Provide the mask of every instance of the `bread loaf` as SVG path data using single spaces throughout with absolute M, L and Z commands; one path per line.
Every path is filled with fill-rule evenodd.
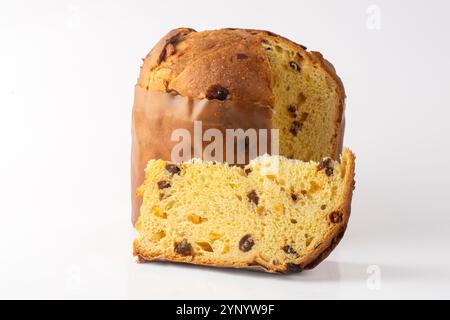
M 136 197 L 135 190 L 143 183 L 144 169 L 149 159 L 170 160 L 170 152 L 177 142 L 171 140 L 171 132 L 177 128 L 185 128 L 192 131 L 193 120 L 202 120 L 205 127 L 213 127 L 223 131 L 227 128 L 276 128 L 280 130 L 279 146 L 281 155 L 294 159 L 318 161 L 325 157 L 337 158 L 341 150 L 344 130 L 344 88 L 332 65 L 317 52 L 307 51 L 305 47 L 270 32 L 257 30 L 227 29 L 199 32 L 186 28 L 174 29 L 161 39 L 144 60 L 136 88 L 133 116 L 132 174 L 133 223 L 137 219 L 142 198 Z M 216 109 L 221 112 L 210 112 Z
M 162 160 L 152 160 L 147 164 L 145 181 L 139 191 L 144 200 L 136 227 L 138 236 L 134 243 L 134 254 L 142 260 L 161 260 L 227 267 L 248 267 L 257 266 L 271 272 L 293 272 L 314 267 L 327 256 L 342 238 L 348 222 L 354 181 L 354 155 L 346 148 L 338 162 L 327 158 L 320 162 L 303 162 L 299 160 L 291 160 L 281 156 L 264 156 L 256 158 L 244 168 L 199 160 L 193 160 L 187 163 L 175 164 Z

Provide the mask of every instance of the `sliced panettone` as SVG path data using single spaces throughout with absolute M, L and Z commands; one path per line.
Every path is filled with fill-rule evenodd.
M 338 162 L 326 157 L 320 162 L 293 160 L 278 156 L 263 156 L 257 158 L 244 168 L 218 163 L 195 160 L 179 164 L 175 164 L 161 160 L 152 160 L 147 164 L 145 181 L 139 191 L 144 198 L 140 216 L 136 225 L 138 236 L 134 243 L 134 254 L 142 260 L 163 260 L 214 266 L 235 267 L 259 266 L 270 272 L 291 272 L 311 268 L 327 257 L 343 236 L 349 219 L 352 194 L 354 186 L 354 154 L 346 148 Z
M 338 158 L 341 152 L 344 132 L 344 108 L 345 94 L 343 85 L 334 68 L 320 53 L 308 50 L 303 46 L 268 31 L 241 29 L 224 29 L 198 32 L 188 28 L 179 28 L 171 31 L 158 42 L 144 60 L 136 87 L 133 118 L 132 181 L 133 211 L 133 223 L 138 218 L 141 201 L 135 195 L 136 188 L 142 184 L 145 166 L 150 159 L 172 160 L 171 153 L 176 142 L 170 136 L 175 129 L 182 128 L 193 132 L 193 122 L 200 120 L 205 128 L 211 127 L 224 131 L 228 128 L 279 129 L 279 154 L 292 159 L 319 161 L 325 157 Z

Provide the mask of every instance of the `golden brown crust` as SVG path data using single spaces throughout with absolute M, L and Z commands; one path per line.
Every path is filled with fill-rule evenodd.
M 326 71 L 335 81 L 339 99 L 338 106 L 338 110 L 335 121 L 336 125 L 335 134 L 336 136 L 334 148 L 335 152 L 335 159 L 337 159 L 342 150 L 343 146 L 343 141 L 345 126 L 345 100 L 346 96 L 344 87 L 341 78 L 338 76 L 334 67 L 328 60 L 326 60 L 320 52 L 312 51 L 310 55 L 316 63 L 320 65 L 322 69 Z
M 242 268 L 255 269 L 270 272 L 291 273 L 314 268 L 327 257 L 339 243 L 343 237 L 347 227 L 350 216 L 352 196 L 355 184 L 354 176 L 355 166 L 355 156 L 350 150 L 346 149 L 343 156 L 347 162 L 345 169 L 345 176 L 344 180 L 345 190 L 342 203 L 339 209 L 342 214 L 342 221 L 336 224 L 329 232 L 322 243 L 315 250 L 305 257 L 298 258 L 295 262 L 284 265 L 274 265 L 257 256 L 253 256 L 247 263 L 241 263 L 231 260 L 220 263 L 207 259 L 203 259 L 201 255 L 191 256 L 168 255 L 160 256 L 149 256 L 144 253 L 139 252 L 137 245 L 137 241 L 133 241 L 133 254 L 138 257 L 138 262 L 151 261 L 166 261 L 218 267 L 233 268 Z
M 271 88 L 271 75 L 269 62 L 260 43 L 261 39 L 243 30 L 223 30 L 196 32 L 191 29 L 175 29 L 163 38 L 145 59 L 138 82 L 139 86 L 152 90 L 165 91 L 175 91 L 184 96 L 201 99 L 205 98 L 209 88 L 215 85 L 220 85 L 228 89 L 230 93 L 228 98 L 234 100 L 259 101 L 273 105 L 273 96 Z
M 268 59 L 261 44 L 265 40 L 271 40 L 282 44 L 309 57 L 312 62 L 316 63 L 336 81 L 343 108 L 343 102 L 345 98 L 344 87 L 333 66 L 318 52 L 308 52 L 305 47 L 290 40 L 268 31 L 248 29 L 236 29 L 232 28 L 199 32 L 189 28 L 179 28 L 171 31 L 159 41 L 144 60 L 138 83 L 140 87 L 152 90 L 165 91 L 175 91 L 184 96 L 201 99 L 205 98 L 208 88 L 219 83 L 230 90 L 230 99 L 238 99 L 273 103 L 274 98 L 272 91 L 272 73 Z

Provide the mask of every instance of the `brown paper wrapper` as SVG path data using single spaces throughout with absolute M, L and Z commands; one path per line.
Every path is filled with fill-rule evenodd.
M 202 134 L 209 129 L 219 129 L 223 136 L 224 158 L 226 160 L 226 129 L 271 129 L 271 122 L 273 111 L 272 107 L 257 102 L 235 101 L 227 100 L 223 101 L 191 98 L 165 92 L 151 91 L 136 86 L 132 118 L 132 143 L 131 168 L 132 223 L 135 223 L 139 215 L 142 197 L 136 195 L 137 188 L 143 183 L 145 175 L 144 170 L 149 159 L 161 159 L 172 162 L 171 156 L 173 148 L 181 141 L 172 141 L 172 133 L 177 129 L 185 129 L 189 131 L 193 142 L 195 136 L 198 140 L 198 135 L 194 135 L 194 121 L 202 121 Z M 201 148 L 194 148 L 196 143 L 192 142 L 191 157 L 202 158 L 202 154 L 197 152 L 199 149 L 203 149 L 211 142 L 200 139 Z M 268 132 L 267 153 L 271 153 L 270 131 Z M 250 154 L 246 153 L 246 163 L 251 159 Z

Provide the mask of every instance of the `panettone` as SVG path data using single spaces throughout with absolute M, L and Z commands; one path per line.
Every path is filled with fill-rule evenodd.
M 341 151 L 344 129 L 344 88 L 332 65 L 317 52 L 307 51 L 305 47 L 270 32 L 257 30 L 227 29 L 199 32 L 186 28 L 174 29 L 161 39 L 144 60 L 136 87 L 133 118 L 132 178 L 133 222 L 138 218 L 141 199 L 135 195 L 136 189 L 143 183 L 146 164 L 151 159 L 171 160 L 171 152 L 176 142 L 172 140 L 171 133 L 179 127 L 192 131 L 194 121 L 202 120 L 204 128 L 216 128 L 223 131 L 229 128 L 279 129 L 279 150 L 281 155 L 293 159 L 321 161 L 324 157 L 338 158 Z

